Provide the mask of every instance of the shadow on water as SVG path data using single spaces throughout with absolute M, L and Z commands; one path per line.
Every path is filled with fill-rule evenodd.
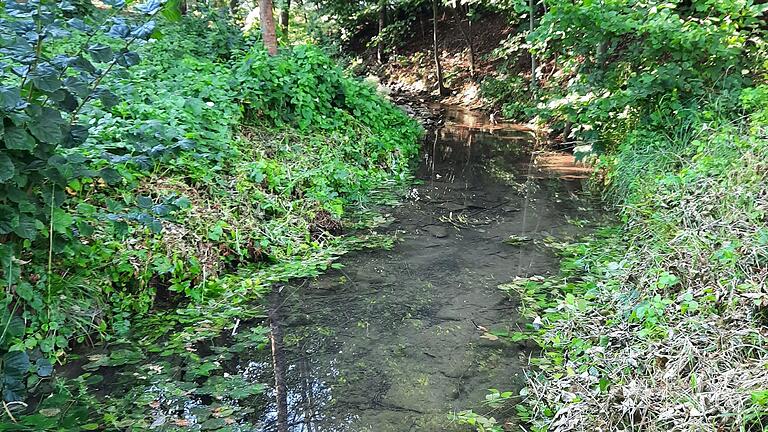
M 517 391 L 523 386 L 523 372 L 529 351 L 525 346 L 483 337 L 477 326 L 512 331 L 520 327 L 517 304 L 495 288 L 498 284 L 517 277 L 557 272 L 557 260 L 536 241 L 511 246 L 503 241 L 513 235 L 538 240 L 550 235 L 561 237 L 578 233 L 579 229 L 567 222 L 586 210 L 577 195 L 588 169 L 576 166 L 569 155 L 532 153 L 533 134 L 522 126 L 492 124 L 467 110 L 447 109 L 445 126 L 426 137 L 418 177 L 422 182 L 412 190 L 405 204 L 390 210 L 393 222 L 383 230 L 399 238 L 392 250 L 355 253 L 342 260 L 345 268 L 297 285 L 285 285 L 269 300 L 273 331 L 278 326 L 272 357 L 256 352 L 240 356 L 238 369 L 266 383 L 275 383 L 261 401 L 268 409 L 257 422 L 264 431 L 355 431 L 442 431 L 456 428 L 447 420 L 450 412 L 479 406 L 489 388 Z M 544 163 L 534 164 L 534 156 Z

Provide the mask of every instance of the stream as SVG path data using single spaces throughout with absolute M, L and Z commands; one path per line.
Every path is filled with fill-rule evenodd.
M 451 414 L 465 409 L 488 413 L 489 409 L 481 404 L 490 388 L 518 393 L 524 384 L 526 367 L 534 348 L 497 337 L 493 333 L 510 333 L 525 326 L 518 313 L 519 302 L 496 287 L 517 277 L 557 273 L 558 261 L 544 240 L 572 238 L 585 231 L 583 218 L 590 216 L 589 200 L 581 196 L 582 182 L 591 169 L 575 164 L 570 154 L 534 151 L 534 135 L 526 126 L 490 123 L 487 118 L 466 110 L 443 106 L 420 109 L 440 112 L 441 121 L 426 135 L 415 184 L 399 206 L 382 208 L 385 223 L 375 230 L 394 239 L 393 248 L 352 252 L 339 259 L 342 266 L 314 279 L 301 279 L 274 287 L 266 306 L 270 328 L 263 327 L 264 320 L 239 315 L 225 335 L 213 332 L 205 320 L 185 331 L 196 343 L 181 345 L 172 330 L 186 319 L 178 314 L 143 324 L 166 336 L 146 352 L 129 341 L 116 341 L 109 347 L 86 349 L 76 360 L 59 369 L 58 374 L 92 386 L 83 396 L 112 401 L 120 412 L 103 414 L 98 405 L 67 408 L 72 422 L 113 417 L 118 430 L 268 432 L 388 432 L 465 430 L 451 421 Z M 71 403 L 68 393 L 36 401 L 31 408 L 42 407 L 33 424 L 48 424 Z M 262 312 L 261 306 L 248 305 L 236 310 Z M 494 411 L 493 416 L 506 417 L 504 412 Z
M 315 279 L 282 286 L 270 301 L 273 329 L 278 331 L 275 363 L 280 377 L 263 398 L 268 410 L 259 422 L 265 431 L 365 431 L 388 432 L 457 430 L 449 420 L 449 413 L 470 408 L 483 412 L 482 402 L 490 387 L 517 393 L 522 386 L 530 347 L 488 337 L 482 329 L 513 331 L 523 326 L 517 311 L 518 303 L 495 287 L 516 277 L 551 274 L 559 269 L 555 256 L 539 241 L 549 236 L 560 238 L 577 235 L 582 229 L 571 222 L 586 214 L 588 204 L 577 195 L 589 169 L 574 165 L 572 156 L 555 153 L 533 154 L 533 133 L 518 125 L 491 124 L 483 117 L 462 109 L 442 107 L 445 122 L 437 131 L 427 134 L 417 176 L 420 181 L 400 206 L 386 210 L 391 223 L 378 231 L 397 237 L 393 249 L 352 253 L 341 260 L 344 267 Z M 262 382 L 275 383 L 272 359 L 240 359 L 240 370 L 251 370 Z M 514 246 L 503 242 L 512 235 L 522 240 Z

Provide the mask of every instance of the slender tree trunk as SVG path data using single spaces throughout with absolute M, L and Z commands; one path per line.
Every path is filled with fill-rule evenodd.
M 260 0 L 259 5 L 260 21 L 264 44 L 270 55 L 277 55 L 277 43 L 272 0 Z
M 229 0 L 229 4 L 230 12 L 232 15 L 235 15 L 239 4 L 238 0 Z
M 384 43 L 382 39 L 383 31 L 387 24 L 387 0 L 379 0 L 379 10 L 378 29 L 378 33 L 379 39 L 377 47 L 377 58 L 379 63 L 382 64 L 386 62 Z
M 433 24 L 433 42 L 434 56 L 439 94 L 443 96 L 447 95 L 447 91 L 444 85 L 442 67 L 440 61 L 440 56 L 438 42 L 438 21 L 437 10 L 438 12 L 437 0 L 432 0 Z
M 463 24 L 461 5 L 461 0 L 457 0 L 454 11 L 457 23 L 463 35 L 469 51 L 470 75 L 473 81 L 476 77 L 475 66 L 475 53 L 474 49 L 471 18 L 468 18 L 468 24 L 466 30 Z
M 290 14 L 291 0 L 283 0 L 283 4 L 280 13 L 280 24 L 284 35 L 287 39 L 289 24 Z
M 538 67 L 537 60 L 533 52 L 531 50 L 531 92 L 536 93 L 538 86 L 538 82 L 537 71 Z M 536 5 L 536 0 L 529 0 L 529 12 L 530 17 L 529 22 L 529 31 L 532 33 L 534 30 L 535 25 Z

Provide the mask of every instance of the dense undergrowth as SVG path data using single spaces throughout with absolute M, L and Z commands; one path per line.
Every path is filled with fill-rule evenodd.
M 215 11 L 165 22 L 160 16 L 161 4 L 152 2 L 125 11 L 120 1 L 85 14 L 44 1 L 29 3 L 31 10 L 18 12 L 16 2 L 6 2 L 1 25 L 19 38 L 3 38 L 2 113 L 5 130 L 2 152 L 0 247 L 2 300 L 0 348 L 2 355 L 3 430 L 145 430 L 165 412 L 202 399 L 215 402 L 200 408 L 199 421 L 211 420 L 210 428 L 242 427 L 247 413 L 236 401 L 261 393 L 261 386 L 225 367 L 232 350 L 257 349 L 266 339 L 258 326 L 235 337 L 227 347 L 199 349 L 200 341 L 210 341 L 244 321 L 262 316 L 257 300 L 276 282 L 319 274 L 341 253 L 367 245 L 386 244 L 388 240 L 360 233 L 356 238 L 340 235 L 375 223 L 371 206 L 389 201 L 410 178 L 408 165 L 417 148 L 420 131 L 416 123 L 365 84 L 347 76 L 318 48 L 301 44 L 272 57 Z M 86 372 L 73 380 L 51 379 L 51 362 L 63 364 L 80 358 L 70 352 L 74 345 L 108 343 L 109 349 L 78 361 Z M 106 366 L 138 364 L 128 383 L 111 374 L 110 384 L 125 390 L 105 399 L 95 397 Z M 37 47 L 22 40 L 27 23 L 49 33 Z M 62 132 L 40 129 L 39 110 L 56 118 Z M 154 425 L 155 429 L 182 427 L 184 422 L 170 423 Z M 47 72 L 43 67 L 58 61 L 67 65 Z M 83 139 L 65 141 L 63 133 Z M 194 382 L 202 388 L 188 392 Z M 72 107 L 61 102 L 73 97 Z
M 512 339 L 533 339 L 544 351 L 532 360 L 533 368 L 517 406 L 518 416 L 533 430 L 763 431 L 768 427 L 768 183 L 764 28 L 765 7 L 747 2 L 694 1 L 690 2 L 549 1 L 536 31 L 527 37 L 542 65 L 537 74 L 539 93 L 525 109 L 564 134 L 563 139 L 594 161 L 598 169 L 592 184 L 603 191 L 608 203 L 620 208 L 620 225 L 603 229 L 575 244 L 552 244 L 562 257 L 561 276 L 515 280 L 499 287 L 523 299 L 523 311 L 533 324 Z M 503 430 L 497 419 L 465 411 L 459 419 L 485 430 Z M 513 98 L 509 110 L 517 110 L 520 102 Z M 506 392 L 503 399 L 516 399 Z

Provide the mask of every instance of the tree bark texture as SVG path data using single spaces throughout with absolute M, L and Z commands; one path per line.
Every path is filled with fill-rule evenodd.
M 383 34 L 384 30 L 387 25 L 387 0 L 379 0 L 378 34 L 379 38 L 377 49 L 377 59 L 380 64 L 386 63 L 386 59 L 384 42 L 381 38 Z
M 260 0 L 259 4 L 260 22 L 264 44 L 270 55 L 277 55 L 277 41 L 273 11 L 273 5 L 272 0 Z
M 289 27 L 291 0 L 283 0 L 283 4 L 280 13 L 280 24 L 284 35 L 288 36 L 287 35 Z
M 438 41 L 438 7 L 437 0 L 432 0 L 433 24 L 433 41 L 434 57 L 436 69 L 437 81 L 440 96 L 446 96 L 448 92 L 444 85 L 442 67 L 440 61 L 440 55 Z

